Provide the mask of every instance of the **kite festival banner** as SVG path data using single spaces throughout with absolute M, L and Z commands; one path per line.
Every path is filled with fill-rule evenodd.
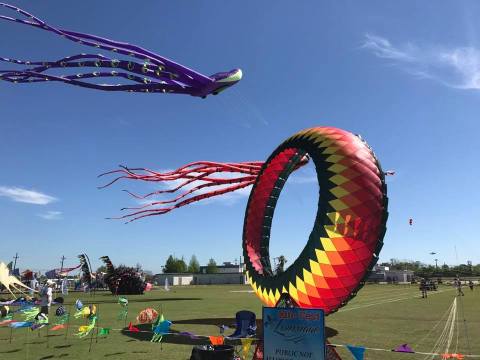
M 317 360 L 325 360 L 325 338 L 324 311 L 320 309 L 280 308 L 263 307 L 263 314 L 264 340 L 264 360 L 298 360 L 302 359 Z

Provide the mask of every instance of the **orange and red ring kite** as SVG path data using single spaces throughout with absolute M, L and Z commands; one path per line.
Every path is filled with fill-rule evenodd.
M 302 308 L 323 308 L 327 315 L 342 306 L 363 286 L 364 279 L 378 259 L 378 254 L 383 245 L 387 216 L 387 199 L 384 175 L 373 152 L 361 138 L 346 131 L 331 127 L 317 127 L 304 130 L 294 135 L 278 147 L 264 164 L 251 192 L 246 211 L 243 234 L 243 246 L 248 279 L 258 297 L 268 306 L 275 306 L 282 293 L 288 293 Z M 320 187 L 318 209 L 314 225 L 306 245 L 297 260 L 283 273 L 274 275 L 270 266 L 269 247 L 270 231 L 276 203 L 287 178 L 307 153 L 315 164 Z
M 347 303 L 363 285 L 366 276 L 378 259 L 378 254 L 382 247 L 388 215 L 385 176 L 373 152 L 361 138 L 349 132 L 331 127 L 316 127 L 301 131 L 288 139 L 276 149 L 266 162 L 220 163 L 205 161 L 191 163 L 172 171 L 159 172 L 143 168 L 125 168 L 105 173 L 119 175 L 105 187 L 121 179 L 140 180 L 150 182 L 181 182 L 177 186 L 143 195 L 128 193 L 138 199 L 144 200 L 151 197 L 176 192 L 182 188 L 184 192 L 168 200 L 157 200 L 137 208 L 125 208 L 133 212 L 119 218 L 131 221 L 149 216 L 165 214 L 186 205 L 253 185 L 246 211 L 243 234 L 243 246 L 248 280 L 260 299 L 268 306 L 275 306 L 283 293 L 288 293 L 301 308 L 323 308 L 327 315 Z M 275 208 L 280 193 L 289 175 L 310 159 L 315 163 L 320 190 L 317 215 L 308 242 L 298 258 L 284 273 L 274 274 L 270 266 L 269 247 L 270 231 Z M 215 177 L 221 173 L 237 174 L 229 177 Z

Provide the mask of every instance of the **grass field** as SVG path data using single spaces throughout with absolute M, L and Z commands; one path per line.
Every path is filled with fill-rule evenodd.
M 455 297 L 455 291 L 450 287 L 440 287 L 439 291 L 430 293 L 428 299 L 420 299 L 418 287 L 407 285 L 367 285 L 348 305 L 325 319 L 330 343 L 362 345 L 367 347 L 389 349 L 407 342 L 416 351 L 429 352 L 445 326 L 445 321 L 440 321 Z M 99 307 L 99 326 L 113 328 L 107 338 L 93 338 L 91 352 L 89 352 L 91 338 L 79 339 L 73 335 L 82 323 L 79 319 L 71 322 L 68 335 L 65 339 L 65 330 L 50 332 L 48 338 L 45 328 L 35 331 L 24 329 L 15 329 L 10 343 L 10 328 L 0 327 L 0 359 L 136 359 L 189 359 L 193 344 L 181 344 L 188 339 L 169 335 L 161 344 L 149 342 L 150 337 L 122 332 L 124 323 L 116 319 L 120 307 L 112 294 L 101 292 L 94 297 L 81 293 L 73 294 L 66 298 L 66 306 L 73 304 L 76 298 L 81 298 L 84 303 L 96 303 Z M 250 288 L 246 286 L 193 286 L 189 287 L 173 287 L 170 292 L 155 290 L 143 296 L 130 296 L 129 315 L 128 320 L 133 322 L 139 311 L 147 307 L 162 308 L 166 319 L 173 321 L 172 331 L 188 331 L 201 335 L 219 335 L 218 325 L 233 325 L 235 312 L 242 309 L 252 310 L 260 319 L 262 306 L 254 294 L 247 292 Z M 466 287 L 465 294 L 458 302 L 458 353 L 480 354 L 480 287 L 471 292 Z M 396 353 L 367 350 L 365 359 L 424 359 L 425 355 Z M 352 358 L 344 349 L 338 347 L 338 351 L 345 360 Z M 457 342 L 456 333 L 450 350 L 454 350 Z

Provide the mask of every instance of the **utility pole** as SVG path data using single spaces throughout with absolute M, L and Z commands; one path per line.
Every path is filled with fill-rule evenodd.
M 18 254 L 17 252 L 14 258 L 14 263 L 12 271 L 12 273 L 14 273 L 16 268 L 17 259 L 19 258 Z

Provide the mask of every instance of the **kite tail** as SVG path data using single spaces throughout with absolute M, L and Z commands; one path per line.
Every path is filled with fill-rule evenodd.
M 63 58 L 56 61 L 42 62 L 27 61 L 0 57 L 0 61 L 36 67 L 27 68 L 18 70 L 0 70 L 0 79 L 6 81 L 17 84 L 22 83 L 31 83 L 53 81 L 61 82 L 82 87 L 100 90 L 116 91 L 147 92 L 164 92 L 189 93 L 188 88 L 180 85 L 178 83 L 170 73 L 163 71 L 161 67 L 156 67 L 151 64 L 141 64 L 134 61 L 118 60 L 109 58 L 99 54 L 79 54 L 72 56 Z M 82 68 L 86 67 L 97 67 L 100 71 L 86 72 L 69 75 L 53 75 L 45 72 L 51 69 Z M 134 84 L 98 84 L 86 81 L 90 79 L 107 79 L 110 78 L 119 78 L 126 79 Z
M 80 54 L 68 57 L 52 62 L 35 62 L 12 59 L 1 57 L 0 61 L 36 67 L 19 70 L 0 70 L 0 80 L 16 83 L 54 81 L 58 81 L 79 86 L 101 90 L 114 91 L 168 92 L 190 94 L 194 94 L 197 89 L 214 82 L 214 80 L 182 65 L 176 63 L 166 58 L 135 45 L 115 41 L 92 35 L 56 28 L 20 8 L 4 3 L 0 3 L 0 7 L 8 8 L 26 17 L 28 19 L 20 19 L 3 15 L 0 15 L 0 19 L 34 27 L 56 34 L 77 43 L 135 58 L 142 61 L 122 61 L 108 58 L 102 55 Z M 110 71 L 83 73 L 65 76 L 50 75 L 43 73 L 48 69 L 70 67 L 93 67 L 106 68 L 122 68 L 124 72 Z M 124 78 L 137 83 L 125 85 L 95 84 L 81 80 L 95 77 L 101 78 L 116 77 Z M 81 59 L 85 57 L 96 60 L 74 62 L 73 60 Z
M 127 190 L 123 190 L 137 199 L 143 200 L 156 195 L 175 193 L 181 191 L 179 195 L 166 200 L 148 202 L 139 207 L 125 208 L 121 210 L 137 210 L 126 215 L 115 218 L 118 219 L 129 219 L 129 222 L 148 216 L 164 214 L 176 209 L 192 203 L 239 190 L 252 185 L 261 169 L 263 162 L 223 163 L 202 161 L 188 164 L 173 171 L 159 172 L 144 168 L 128 168 L 122 165 L 119 170 L 111 171 L 100 175 L 120 175 L 100 188 L 107 187 L 121 179 L 140 180 L 148 182 L 159 182 L 163 184 L 169 183 L 175 186 L 142 195 L 137 195 Z M 221 172 L 224 177 L 218 177 Z M 232 175 L 226 177 L 226 173 Z
M 195 202 L 237 191 L 253 185 L 263 166 L 263 162 L 257 161 L 252 162 L 226 163 L 201 161 L 188 164 L 172 171 L 159 172 L 144 168 L 129 168 L 121 165 L 119 169 L 107 172 L 98 176 L 117 175 L 114 179 L 99 188 L 105 188 L 122 179 L 137 180 L 148 182 L 158 182 L 165 186 L 167 182 L 175 186 L 141 195 L 136 194 L 127 190 L 123 190 L 143 204 L 137 207 L 125 207 L 120 210 L 132 210 L 129 214 L 109 219 L 126 219 L 130 222 L 149 216 L 165 214 L 173 210 Z M 145 201 L 150 197 L 174 193 L 181 191 L 178 195 L 165 200 Z M 297 169 L 308 162 L 309 158 L 305 156 L 297 167 Z M 223 178 L 217 175 L 223 173 Z M 231 174 L 227 178 L 226 174 Z
M 0 61 L 32 66 L 39 65 L 35 67 L 17 70 L 0 70 L 0 80 L 6 81 L 17 84 L 22 83 L 29 83 L 53 81 L 61 82 L 72 85 L 99 90 L 112 91 L 147 92 L 179 93 L 190 94 L 189 88 L 177 82 L 172 74 L 164 71 L 162 67 L 156 67 L 151 64 L 141 64 L 134 61 L 119 60 L 106 57 L 102 55 L 88 54 L 80 54 L 65 58 L 52 62 L 37 62 L 12 59 L 0 57 Z M 98 71 L 78 73 L 71 75 L 53 75 L 45 72 L 51 69 L 76 68 L 95 67 L 105 71 Z M 134 84 L 99 84 L 85 81 L 91 79 L 107 79 L 109 78 L 121 78 L 132 82 Z M 79 59 L 88 59 L 84 61 L 73 61 Z M 126 71 L 118 71 L 115 69 L 122 69 Z

